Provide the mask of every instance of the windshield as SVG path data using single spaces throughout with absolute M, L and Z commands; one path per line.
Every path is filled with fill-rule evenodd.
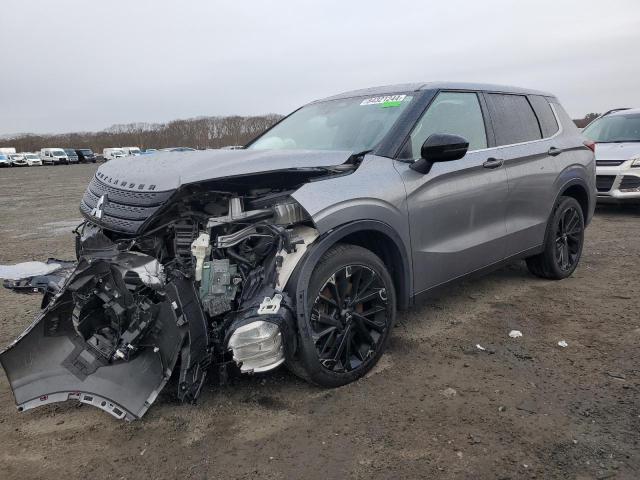
M 79 152 L 80 152 L 84 155 L 91 155 L 93 154 L 92 150 L 88 149 L 80 149 Z
M 39 157 L 37 155 L 33 154 L 26 154 L 25 157 L 27 159 L 39 159 Z
M 414 97 L 407 95 L 390 95 L 392 96 L 360 97 L 332 100 L 308 105 L 295 112 L 247 147 L 251 149 L 299 149 L 322 150 L 343 150 L 357 152 L 372 150 L 392 127 Z
M 634 142 L 640 142 L 640 114 L 623 114 L 619 115 L 606 116 L 596 120 L 584 129 L 583 134 L 588 138 L 597 143 L 611 143 Z
M 66 156 L 65 152 L 62 150 L 52 150 L 51 152 L 53 156 Z
M 75 151 L 76 150 L 66 149 L 65 148 L 65 152 L 69 155 L 75 156 L 77 155 Z
M 131 154 L 140 153 L 140 149 L 136 148 L 130 148 L 129 151 Z

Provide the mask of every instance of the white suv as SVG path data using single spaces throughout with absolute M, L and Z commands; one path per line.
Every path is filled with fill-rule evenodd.
M 595 153 L 596 159 L 598 201 L 613 202 L 628 200 L 640 201 L 640 108 L 634 109 L 620 109 L 609 111 L 595 120 L 584 129 L 583 134 L 596 143 Z

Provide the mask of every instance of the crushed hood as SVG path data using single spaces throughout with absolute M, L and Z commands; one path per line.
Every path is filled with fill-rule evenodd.
M 596 143 L 595 155 L 597 160 L 627 160 L 640 155 L 640 142 L 628 142 L 624 143 Z
M 164 191 L 173 190 L 182 185 L 203 181 L 272 171 L 321 167 L 328 167 L 343 164 L 351 157 L 351 151 L 302 150 L 206 150 L 183 152 L 163 152 L 133 157 L 124 157 L 108 161 L 98 169 L 97 176 L 102 180 L 127 190 L 148 191 L 146 190 Z

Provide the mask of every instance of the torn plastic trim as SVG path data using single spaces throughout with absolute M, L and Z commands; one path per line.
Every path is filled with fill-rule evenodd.
M 314 228 L 302 225 L 299 225 L 292 228 L 292 242 L 295 246 L 295 251 L 289 252 L 283 249 L 277 255 L 282 259 L 278 270 L 277 282 L 275 287 L 278 292 L 284 291 L 288 282 L 296 267 L 308 249 L 315 241 L 319 236 L 319 232 Z
M 94 337 L 84 338 L 74 323 L 75 302 L 73 297 L 85 287 L 94 292 L 91 282 L 106 275 L 116 275 L 114 286 L 91 293 L 117 310 L 118 306 L 113 300 L 127 297 L 127 292 L 117 285 L 130 272 L 124 265 L 135 267 L 148 264 L 152 258 L 123 251 L 110 261 L 102 259 L 82 259 L 63 287 L 34 321 L 9 347 L 0 353 L 0 362 L 7 375 L 18 409 L 22 411 L 50 403 L 74 399 L 101 408 L 117 418 L 133 420 L 144 415 L 168 381 L 181 356 L 178 398 L 184 401 L 195 401 L 202 387 L 211 358 L 206 320 L 200 306 L 193 282 L 188 279 L 172 278 L 152 302 L 153 323 L 147 327 L 131 320 L 129 327 L 118 339 L 120 343 L 119 349 L 133 347 L 129 356 L 113 354 L 110 346 L 98 348 L 98 343 L 87 341 Z M 128 344 L 129 339 L 137 341 L 134 345 Z

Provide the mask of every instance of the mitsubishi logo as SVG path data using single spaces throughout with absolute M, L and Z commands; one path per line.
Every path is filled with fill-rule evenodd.
M 102 195 L 97 202 L 95 208 L 91 211 L 91 215 L 97 219 L 101 219 L 102 218 L 104 205 L 105 204 L 107 200 L 107 196 L 106 195 Z

